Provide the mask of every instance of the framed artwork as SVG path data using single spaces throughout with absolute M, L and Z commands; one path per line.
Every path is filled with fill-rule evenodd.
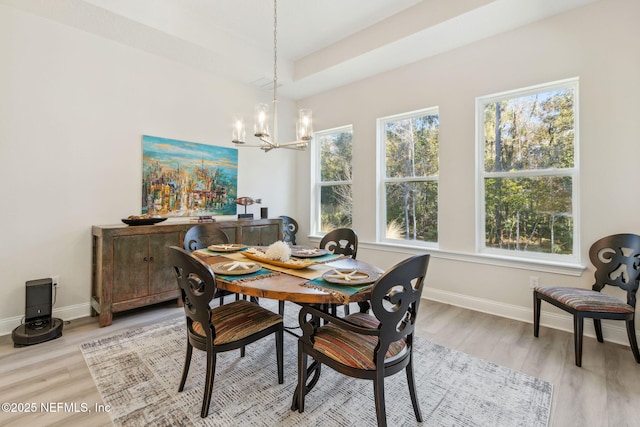
M 235 215 L 237 208 L 235 202 L 237 193 L 238 149 L 221 147 L 143 135 L 142 140 L 142 213 L 167 217 L 183 217 L 213 215 Z

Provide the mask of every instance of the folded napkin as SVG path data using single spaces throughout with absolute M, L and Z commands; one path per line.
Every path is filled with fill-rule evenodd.
M 339 298 L 341 303 L 345 304 L 349 302 L 351 296 L 355 295 L 372 287 L 374 283 L 356 286 L 343 285 L 330 283 L 321 278 L 317 278 L 305 283 L 302 286 L 310 287 L 330 293 Z

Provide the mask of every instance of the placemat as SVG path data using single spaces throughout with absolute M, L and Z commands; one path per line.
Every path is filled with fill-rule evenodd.
M 370 289 L 373 285 L 373 283 L 360 286 L 353 286 L 334 284 L 328 282 L 321 278 L 317 278 L 300 285 L 303 286 L 313 288 L 331 293 L 340 299 L 342 303 L 348 303 L 351 296 L 363 291 Z
M 261 268 L 261 269 L 255 272 L 243 275 L 228 275 L 216 274 L 215 277 L 228 282 L 241 282 L 255 280 L 273 276 L 279 275 L 280 273 Z

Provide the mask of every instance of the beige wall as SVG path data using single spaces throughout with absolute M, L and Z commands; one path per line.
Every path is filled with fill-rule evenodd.
M 531 293 L 528 276 L 539 276 L 541 285 L 566 285 L 590 287 L 593 277 L 587 254 L 590 243 L 605 235 L 621 232 L 640 232 L 640 198 L 635 197 L 635 184 L 639 181 L 640 81 L 640 51 L 637 46 L 640 35 L 640 3 L 632 0 L 606 0 L 377 76 L 302 100 L 313 109 L 316 131 L 351 124 L 354 130 L 353 155 L 354 223 L 363 244 L 358 254 L 386 267 L 417 251 L 386 248 L 369 243 L 375 242 L 376 118 L 436 106 L 440 109 L 440 148 L 439 251 L 433 251 L 426 296 L 531 322 Z M 588 266 L 586 271 L 516 263 L 499 263 L 470 255 L 475 253 L 475 97 L 578 76 L 580 80 L 579 97 L 580 191 L 579 196 L 580 234 L 583 266 Z M 567 316 L 543 315 L 543 321 L 557 327 L 572 328 Z M 309 218 L 309 199 L 300 199 L 297 205 L 302 218 Z M 622 343 L 627 342 L 622 322 L 613 332 Z M 544 306 L 552 313 L 561 313 Z

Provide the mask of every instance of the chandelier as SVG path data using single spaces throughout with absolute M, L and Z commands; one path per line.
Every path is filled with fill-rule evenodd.
M 254 144 L 247 144 L 245 140 L 246 132 L 244 122 L 240 115 L 235 120 L 232 136 L 232 142 L 239 145 L 250 147 L 257 147 L 267 152 L 275 148 L 284 148 L 296 150 L 305 150 L 312 138 L 312 112 L 308 109 L 303 109 L 299 110 L 299 115 L 296 126 L 297 141 L 278 143 L 277 121 L 278 117 L 278 111 L 277 88 L 278 84 L 277 77 L 277 0 L 274 0 L 274 28 L 273 32 L 274 48 L 273 85 L 273 125 L 271 134 L 269 127 L 268 105 L 263 103 L 256 104 L 255 108 L 254 129 L 254 136 L 260 140 L 260 143 Z

